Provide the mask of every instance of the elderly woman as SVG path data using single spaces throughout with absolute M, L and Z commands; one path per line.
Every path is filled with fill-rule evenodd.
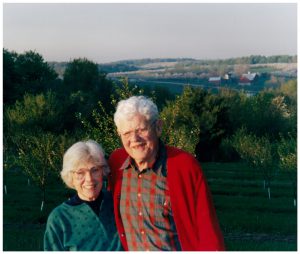
M 78 142 L 72 145 L 66 152 L 63 159 L 63 168 L 61 172 L 61 176 L 63 180 L 68 187 L 76 190 L 77 194 L 54 209 L 50 214 L 48 218 L 44 239 L 44 251 L 117 251 L 122 249 L 115 225 L 112 198 L 111 194 L 107 191 L 103 190 L 103 177 L 109 173 L 109 168 L 104 157 L 104 152 L 100 145 L 94 141 L 89 140 L 85 142 Z

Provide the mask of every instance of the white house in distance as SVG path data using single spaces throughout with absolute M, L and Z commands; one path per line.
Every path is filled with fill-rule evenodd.
M 209 83 L 211 83 L 216 85 L 220 85 L 221 83 L 221 77 L 209 77 L 209 81 L 208 79 Z

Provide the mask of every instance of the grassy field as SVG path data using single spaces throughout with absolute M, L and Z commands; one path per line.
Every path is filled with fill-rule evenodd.
M 263 187 L 263 179 L 260 173 L 241 163 L 203 163 L 203 169 L 210 185 L 219 219 L 220 224 L 224 234 L 227 250 L 232 251 L 297 251 L 297 211 L 293 204 L 292 188 L 288 176 L 284 173 L 279 174 L 273 179 L 271 190 L 271 199 L 269 200 L 266 191 Z M 40 210 L 42 194 L 40 190 L 32 184 L 28 185 L 27 177 L 17 170 L 4 173 L 4 184 L 7 188 L 7 194 L 3 193 L 3 251 L 40 251 L 43 247 L 43 235 L 48 214 L 56 206 L 72 195 L 72 191 L 66 189 L 62 183 L 56 179 L 50 179 L 46 194 L 46 203 L 42 212 Z
M 249 168 L 244 164 L 240 163 L 208 163 L 203 165 L 203 169 L 210 185 L 219 219 L 224 234 L 227 250 L 238 251 L 293 251 L 297 250 L 297 210 L 293 202 L 293 191 L 289 176 L 285 173 L 281 172 L 274 178 L 271 184 L 271 199 L 268 199 L 268 195 L 266 190 L 263 186 L 263 177 L 261 173 L 256 170 Z

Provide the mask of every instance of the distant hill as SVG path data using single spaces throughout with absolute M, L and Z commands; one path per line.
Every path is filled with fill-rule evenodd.
M 98 64 L 99 70 L 108 74 L 111 73 L 117 75 L 121 73 L 129 73 L 148 72 L 152 71 L 152 73 L 156 71 L 161 72 L 172 69 L 179 71 L 184 68 L 186 72 L 206 72 L 206 69 L 211 69 L 210 67 L 222 66 L 223 69 L 224 66 L 245 65 L 249 65 L 253 66 L 255 65 L 260 66 L 264 65 L 267 66 L 271 64 L 297 64 L 297 56 L 280 55 L 270 56 L 253 55 L 251 56 L 242 57 L 236 58 L 222 59 L 212 60 L 199 60 L 191 58 L 152 58 L 141 59 L 125 60 L 102 64 Z M 57 72 L 61 78 L 68 63 L 66 62 L 49 62 L 49 65 L 53 67 L 56 72 Z

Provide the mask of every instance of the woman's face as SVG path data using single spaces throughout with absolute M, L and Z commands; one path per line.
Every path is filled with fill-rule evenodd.
M 82 200 L 91 201 L 95 200 L 98 196 L 102 188 L 103 182 L 103 173 L 104 167 L 107 167 L 107 163 L 103 157 L 100 164 L 96 165 L 95 163 L 89 162 L 84 163 L 79 166 L 76 170 L 72 171 L 72 178 L 74 186 L 78 194 L 78 195 Z

